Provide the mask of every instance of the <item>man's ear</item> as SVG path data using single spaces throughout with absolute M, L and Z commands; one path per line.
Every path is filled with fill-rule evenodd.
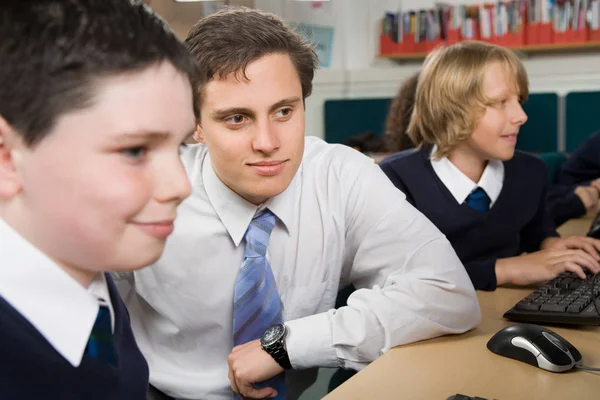
M 17 171 L 16 161 L 16 156 L 20 150 L 16 148 L 22 143 L 16 132 L 0 114 L 0 199 L 10 199 L 20 192 L 21 188 L 21 183 Z
M 203 130 L 200 124 L 198 124 L 196 125 L 196 129 L 194 132 L 193 136 L 194 138 L 197 142 L 205 144 L 204 136 L 203 134 Z

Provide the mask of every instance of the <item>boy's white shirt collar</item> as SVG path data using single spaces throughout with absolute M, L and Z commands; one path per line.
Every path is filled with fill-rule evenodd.
M 38 330 L 41 335 L 49 342 L 56 351 L 75 367 L 80 365 L 88 341 L 99 310 L 99 299 L 103 299 L 102 303 L 109 307 L 114 331 L 114 313 L 110 298 L 105 275 L 101 272 L 87 289 L 80 285 L 49 258 L 20 235 L 4 221 L 0 218 L 0 295 Z
M 490 160 L 487 165 L 478 183 L 474 182 L 461 171 L 446 157 L 436 160 L 433 157 L 437 150 L 437 146 L 434 146 L 431 152 L 431 156 L 430 160 L 435 173 L 450 192 L 459 204 L 464 203 L 470 193 L 478 187 L 483 189 L 491 200 L 490 207 L 494 205 L 499 196 L 502 189 L 504 178 L 504 166 L 502 162 L 498 160 Z

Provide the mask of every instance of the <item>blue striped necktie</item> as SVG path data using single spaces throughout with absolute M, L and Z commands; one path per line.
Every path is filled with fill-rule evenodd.
M 85 352 L 93 358 L 104 361 L 111 365 L 116 365 L 116 352 L 113 337 L 110 309 L 105 305 L 100 305 L 96 320 L 91 333 Z
M 260 338 L 266 329 L 273 324 L 283 323 L 281 302 L 272 270 L 266 255 L 270 235 L 275 225 L 276 217 L 270 210 L 267 209 L 253 218 L 245 234 L 245 250 L 241 268 L 236 279 L 234 294 L 233 333 L 234 347 Z M 272 387 L 278 391 L 277 399 L 285 399 L 285 374 L 283 373 L 265 382 L 257 385 L 257 387 Z
M 480 187 L 478 187 L 470 193 L 465 202 L 472 208 L 477 211 L 484 213 L 488 211 L 490 206 L 490 199 L 486 193 L 485 190 Z

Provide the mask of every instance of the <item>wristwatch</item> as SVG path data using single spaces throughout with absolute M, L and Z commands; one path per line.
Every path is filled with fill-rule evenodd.
M 267 328 L 260 339 L 260 344 L 263 350 L 273 357 L 274 359 L 283 369 L 288 370 L 292 368 L 287 351 L 285 347 L 285 338 L 287 331 L 285 324 L 276 324 Z

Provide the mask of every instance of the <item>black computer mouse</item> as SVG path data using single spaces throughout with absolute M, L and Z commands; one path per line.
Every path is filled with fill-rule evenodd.
M 576 348 L 566 340 L 554 332 L 541 326 L 530 324 L 520 323 L 505 328 L 496 333 L 487 343 L 487 348 L 491 351 L 502 356 L 515 359 L 552 372 L 564 372 L 582 363 L 582 356 Z

